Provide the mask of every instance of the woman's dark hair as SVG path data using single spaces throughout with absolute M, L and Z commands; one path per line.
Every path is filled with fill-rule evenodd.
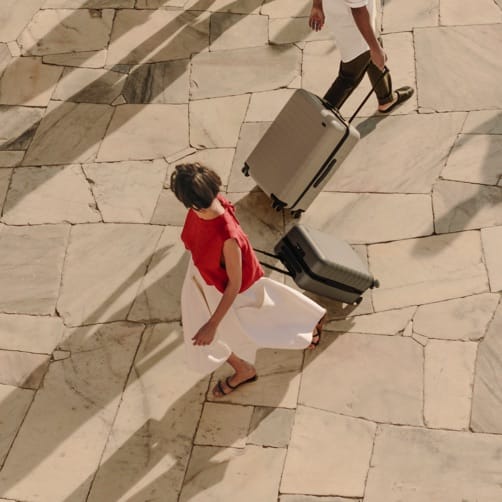
M 196 210 L 205 209 L 209 207 L 218 194 L 222 182 L 219 176 L 212 170 L 198 163 L 189 163 L 177 165 L 170 179 L 170 188 L 178 199 L 183 203 L 186 208 L 192 208 Z

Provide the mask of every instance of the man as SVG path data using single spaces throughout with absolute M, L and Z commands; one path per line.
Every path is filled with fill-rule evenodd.
M 325 0 L 326 16 L 323 7 L 323 0 L 314 0 L 309 20 L 309 25 L 313 30 L 318 31 L 324 26 L 325 20 L 332 31 L 337 46 L 341 55 L 339 74 L 324 97 L 333 107 L 340 108 L 353 91 L 360 83 L 365 73 L 367 72 L 376 94 L 379 103 L 378 110 L 382 113 L 388 113 L 413 95 L 413 90 L 410 86 L 401 87 L 393 92 L 390 72 L 383 74 L 387 57 L 375 33 L 375 17 L 376 11 L 375 0 Z

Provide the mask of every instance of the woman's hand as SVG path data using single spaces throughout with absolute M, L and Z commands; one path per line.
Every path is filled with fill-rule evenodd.
M 193 345 L 207 345 L 211 344 L 215 336 L 216 332 L 216 326 L 210 322 L 207 322 L 200 328 L 196 334 L 192 339 L 193 341 Z
M 309 19 L 309 27 L 317 32 L 321 30 L 324 25 L 325 20 L 325 16 L 322 7 L 318 7 L 314 6 L 311 10 L 311 13 Z

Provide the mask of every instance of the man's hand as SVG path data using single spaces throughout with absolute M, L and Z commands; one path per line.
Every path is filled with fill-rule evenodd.
M 318 7 L 314 6 L 311 10 L 311 13 L 309 19 L 309 27 L 317 32 L 321 30 L 324 24 L 325 20 L 325 16 L 322 7 Z
M 192 339 L 193 341 L 193 345 L 207 345 L 211 344 L 215 336 L 216 332 L 216 326 L 208 322 L 202 326 L 196 334 Z
M 370 52 L 371 60 L 375 66 L 376 66 L 382 71 L 384 71 L 386 60 L 387 62 L 387 56 L 383 49 L 379 44 L 378 46 L 373 49 L 370 49 Z

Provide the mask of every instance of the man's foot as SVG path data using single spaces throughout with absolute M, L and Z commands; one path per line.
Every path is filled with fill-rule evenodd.
M 247 372 L 243 372 L 238 375 L 235 372 L 234 375 L 228 377 L 224 380 L 219 380 L 214 388 L 212 392 L 214 397 L 219 398 L 229 394 L 242 385 L 252 382 L 256 381 L 258 377 L 255 368 L 250 365 L 251 371 Z
M 379 105 L 378 111 L 382 113 L 388 113 L 396 107 L 401 104 L 408 100 L 414 93 L 414 89 L 408 86 L 404 86 L 394 91 L 394 99 L 389 103 L 383 105 Z

